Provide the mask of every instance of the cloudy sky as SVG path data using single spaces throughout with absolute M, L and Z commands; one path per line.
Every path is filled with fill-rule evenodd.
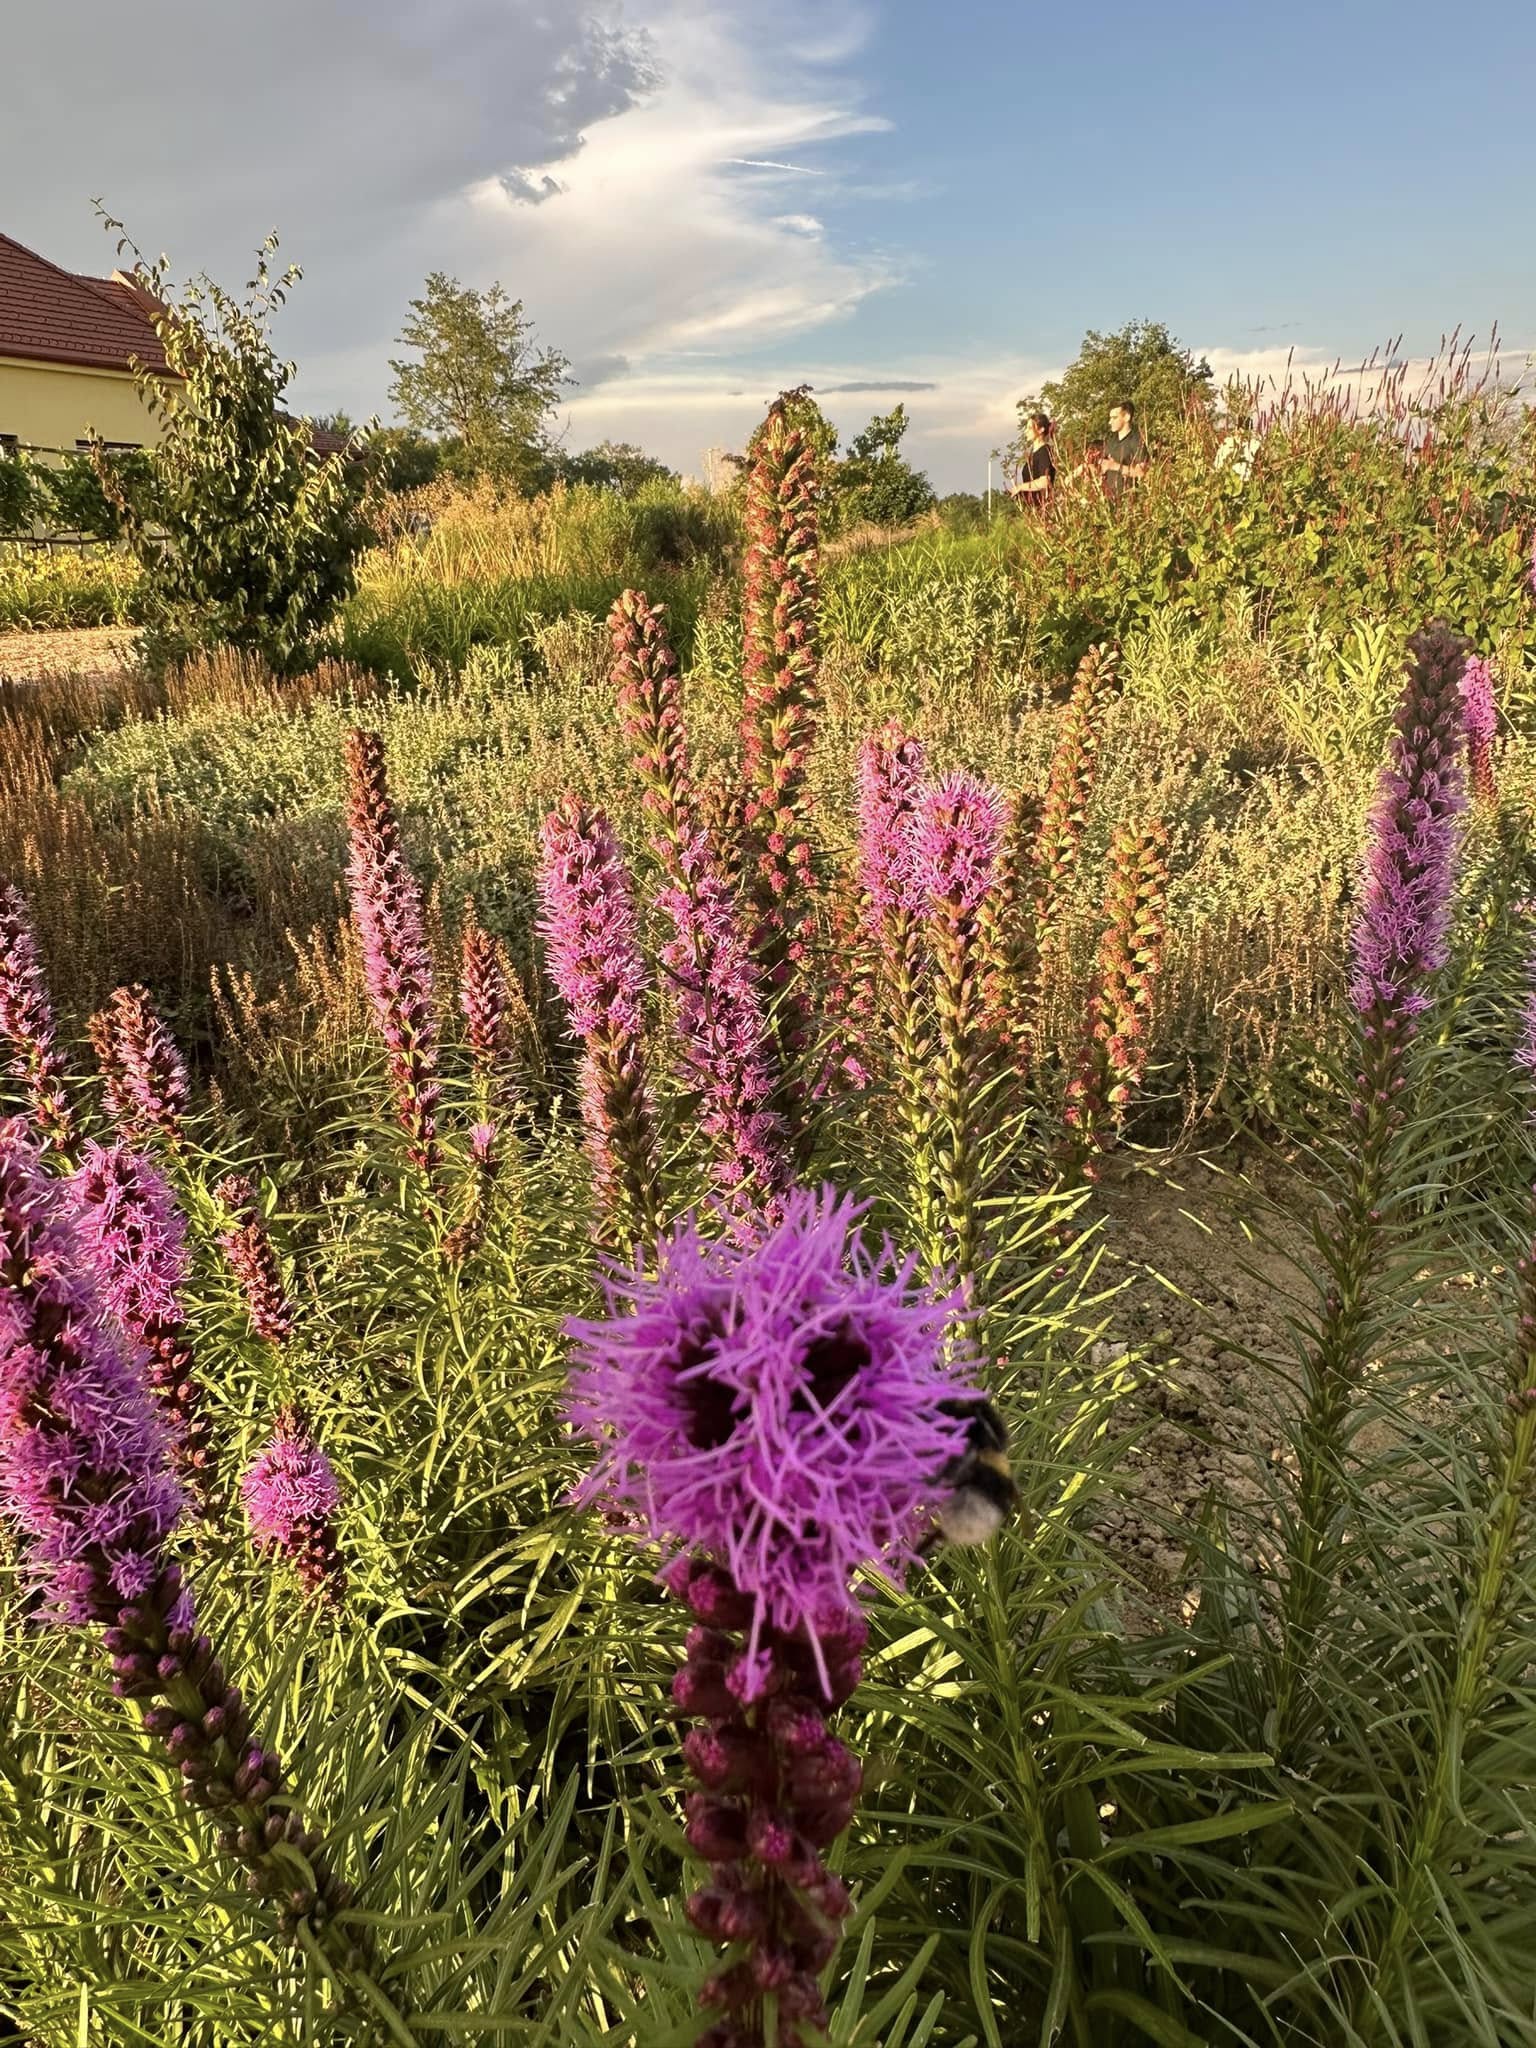
M 563 422 L 568 446 L 631 439 L 689 472 L 709 445 L 739 446 L 775 389 L 809 380 L 846 433 L 902 396 L 915 420 L 909 447 L 942 488 L 978 488 L 1017 398 L 1071 358 L 1084 329 L 1160 317 L 1224 371 L 1354 361 L 1397 336 L 1417 356 L 1458 323 L 1484 340 L 1497 321 L 1515 368 L 1536 344 L 1535 190 L 1536 10 L 1525 0 L 1487 0 L 1461 25 L 1425 0 L 1294 0 L 1285 10 L 1185 0 L 1173 11 L 1122 0 L 1077 10 L 1025 0 L 262 0 L 58 0 L 22 8 L 0 30 L 8 82 L 0 128 L 0 229 L 72 269 L 109 270 L 114 257 L 90 204 L 100 194 L 148 253 L 237 282 L 268 227 L 307 273 L 278 330 L 304 408 L 388 414 L 388 360 L 408 301 L 430 268 L 517 294 L 578 376 Z

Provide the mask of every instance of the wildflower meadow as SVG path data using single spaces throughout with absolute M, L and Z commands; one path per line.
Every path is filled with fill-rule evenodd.
M 781 399 L 758 432 L 738 511 L 657 485 L 619 514 L 579 487 L 519 506 L 437 485 L 433 525 L 383 522 L 309 668 L 221 650 L 115 678 L 50 677 L 0 700 L 0 2035 L 41 2047 L 491 2043 L 540 2048 L 1512 2048 L 1536 2044 L 1536 866 L 1536 576 L 1530 455 L 1459 357 L 1431 395 L 1352 410 L 1317 392 L 1249 411 L 1241 465 L 1192 421 L 1127 508 L 1067 499 L 1049 521 L 822 545 L 817 456 Z

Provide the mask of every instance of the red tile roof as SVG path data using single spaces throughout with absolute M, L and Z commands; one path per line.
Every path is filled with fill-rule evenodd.
M 167 369 L 164 353 L 147 309 L 147 299 L 125 280 L 77 277 L 0 233 L 0 356 L 97 368 L 127 370 L 131 356 L 162 372 Z

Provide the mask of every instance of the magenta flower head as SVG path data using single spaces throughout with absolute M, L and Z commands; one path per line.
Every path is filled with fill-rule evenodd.
M 96 1284 L 90 1255 L 74 1224 L 67 1190 L 44 1172 L 17 1122 L 0 1123 L 0 1511 L 25 1540 L 27 1568 L 41 1594 L 44 1616 L 66 1624 L 115 1620 L 124 1606 L 150 1593 L 162 1579 L 164 1543 L 182 1515 L 182 1492 L 168 1468 L 168 1437 Z
M 587 808 L 572 795 L 545 817 L 541 833 L 539 929 L 546 943 L 550 973 L 568 1009 L 574 1033 L 585 1040 L 600 1032 L 626 1037 L 638 1036 L 641 1026 L 645 972 L 638 941 L 637 915 L 628 867 L 605 812 Z
M 408 862 L 388 784 L 383 742 L 379 734 L 353 729 L 345 739 L 349 849 L 347 871 L 352 912 L 362 949 L 364 977 L 377 1026 L 385 1046 L 398 1120 L 409 1137 L 411 1162 L 431 1181 L 441 1161 L 435 1115 L 440 1095 L 434 983 L 420 885 Z
M 878 932 L 893 912 L 920 914 L 925 906 L 917 890 L 912 871 L 911 827 L 913 816 L 923 792 L 926 757 L 922 742 L 905 734 L 894 721 L 866 738 L 859 753 L 857 777 L 858 831 L 858 869 L 869 924 Z
M 593 1164 L 599 1209 L 623 1241 L 631 1244 L 655 1233 L 658 1197 L 656 1147 L 642 1040 L 645 969 L 639 946 L 637 912 L 628 868 L 606 815 L 570 795 L 544 820 L 539 878 L 540 920 L 550 971 L 584 1047 L 580 1091 L 588 1154 Z
M 1461 681 L 1467 658 L 1466 641 L 1442 625 L 1431 625 L 1409 642 L 1410 670 L 1371 816 L 1361 908 L 1353 936 L 1350 1000 L 1369 1028 L 1401 1037 L 1429 1004 L 1426 981 L 1444 962 L 1459 841 L 1458 818 L 1465 805 L 1461 755 L 1464 733 Z
M 195 1489 L 204 1494 L 213 1471 L 213 1433 L 193 1355 L 181 1294 L 187 1278 L 186 1225 L 169 1186 L 157 1167 L 122 1140 L 110 1145 L 88 1144 L 71 1182 L 77 1224 L 93 1259 L 106 1305 L 126 1335 L 144 1351 L 149 1381 L 170 1431 L 174 1465 Z
M 755 1611 L 749 1657 L 762 1627 L 816 1641 L 849 1625 L 854 1575 L 870 1565 L 898 1575 L 914 1557 L 924 1512 L 943 1497 L 938 1475 L 963 1446 L 965 1427 L 945 1406 L 975 1391 L 977 1363 L 966 1343 L 954 1344 L 959 1301 L 914 1285 L 915 1259 L 868 1247 L 856 1226 L 863 1206 L 830 1190 L 791 1192 L 779 1225 L 751 1245 L 707 1241 L 692 1218 L 661 1244 L 657 1272 L 614 1273 L 607 1281 L 608 1317 L 568 1323 L 575 1361 L 567 1412 L 575 1428 L 598 1446 L 598 1460 L 579 1492 L 631 1510 L 650 1539 L 675 1555 L 700 1552 L 719 1562 Z
M 345 1571 L 336 1542 L 334 1523 L 341 1493 L 333 1467 L 315 1442 L 302 1411 L 290 1406 L 279 1415 L 274 1435 L 239 1482 L 252 1537 L 259 1550 L 275 1546 L 287 1555 L 307 1590 L 329 1600 L 338 1601 L 345 1584 Z
M 102 1027 L 110 1050 L 106 1073 L 108 1111 L 134 1141 L 155 1135 L 174 1150 L 181 1144 L 183 1122 L 190 1098 L 189 1074 L 175 1039 L 156 1009 L 148 990 L 138 983 L 114 990 Z
M 0 880 L 0 1041 L 9 1041 L 9 1071 L 24 1083 L 40 1135 L 57 1149 L 68 1152 L 74 1142 L 75 1126 L 64 1084 L 64 1065 L 58 1049 L 55 1015 L 45 979 L 29 905 L 20 888 Z
M 1007 804 L 999 791 L 968 772 L 957 772 L 926 788 L 916 803 L 911 828 L 911 873 L 918 900 L 936 914 L 956 919 L 974 918 L 993 881 L 1007 820 Z
M 1484 657 L 1473 655 L 1467 660 L 1459 686 L 1467 743 L 1469 772 L 1473 795 L 1481 803 L 1491 804 L 1497 802 L 1497 787 L 1493 768 L 1492 749 L 1497 731 L 1497 711 L 1491 667 Z

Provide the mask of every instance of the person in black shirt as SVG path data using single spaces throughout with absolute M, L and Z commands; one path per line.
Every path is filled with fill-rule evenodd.
M 1024 421 L 1026 443 L 1012 495 L 1020 505 L 1042 511 L 1049 502 L 1055 479 L 1055 464 L 1050 444 L 1051 422 L 1046 414 L 1035 410 Z
M 1109 415 L 1110 433 L 1104 447 L 1100 472 L 1105 495 L 1113 503 L 1132 491 L 1147 469 L 1149 458 L 1146 444 L 1135 424 L 1134 407 L 1130 401 L 1122 401 L 1111 408 Z

